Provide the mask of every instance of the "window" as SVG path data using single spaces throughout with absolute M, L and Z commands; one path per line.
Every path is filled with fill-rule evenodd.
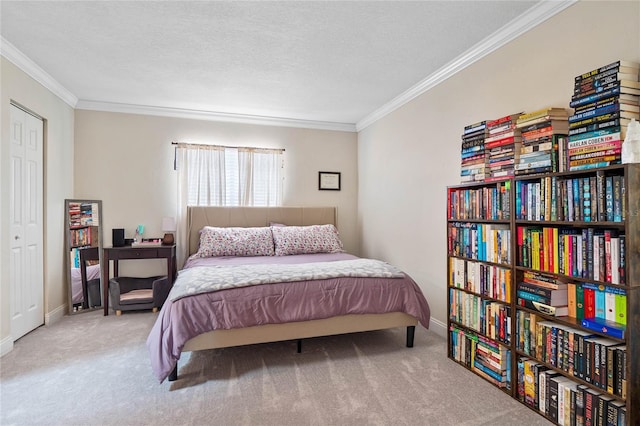
M 282 185 L 283 150 L 240 147 L 233 147 L 187 144 L 177 144 L 177 167 L 179 171 L 179 187 L 184 193 L 180 195 L 181 205 L 214 206 L 279 206 L 282 200 Z

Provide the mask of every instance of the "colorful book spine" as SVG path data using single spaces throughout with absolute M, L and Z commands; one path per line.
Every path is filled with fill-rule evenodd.
M 603 319 L 597 318 L 583 318 L 581 321 L 581 325 L 587 329 L 599 332 L 611 337 L 619 339 L 625 339 L 626 326 L 615 322 L 607 321 Z

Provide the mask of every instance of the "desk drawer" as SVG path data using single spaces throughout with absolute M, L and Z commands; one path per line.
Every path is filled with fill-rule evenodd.
M 127 259 L 141 259 L 158 258 L 158 254 L 157 249 L 152 249 L 147 248 L 143 249 L 129 249 L 119 250 L 117 254 L 117 258 L 122 260 Z

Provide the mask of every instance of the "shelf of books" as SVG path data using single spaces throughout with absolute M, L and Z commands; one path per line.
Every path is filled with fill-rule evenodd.
M 448 354 L 450 358 L 492 383 L 557 424 L 602 424 L 625 425 L 637 424 L 640 404 L 640 223 L 640 165 L 630 164 L 583 170 L 521 176 L 501 181 L 447 187 L 448 279 Z
M 79 250 L 89 247 L 97 247 L 99 238 L 98 235 L 100 222 L 99 213 L 99 209 L 96 203 L 68 202 L 68 218 L 69 224 L 68 245 L 70 252 L 70 256 L 71 268 L 80 268 L 80 255 Z
M 514 182 L 516 247 L 515 290 L 515 350 L 517 366 L 516 393 L 520 400 L 558 424 L 637 424 L 638 418 L 638 320 L 628 321 L 630 315 L 638 316 L 638 244 L 638 208 L 640 204 L 640 167 L 636 165 L 617 165 L 534 177 L 517 177 Z
M 512 395 L 512 316 L 511 295 L 513 271 L 511 241 L 511 180 L 448 188 L 448 295 L 449 317 L 448 353 L 449 357 Z
M 461 185 L 447 187 L 448 262 L 448 357 L 477 373 L 558 425 L 640 425 L 640 164 L 621 164 L 627 127 L 640 117 L 640 63 L 617 61 L 575 77 L 569 109 L 555 106 L 466 125 L 462 134 Z

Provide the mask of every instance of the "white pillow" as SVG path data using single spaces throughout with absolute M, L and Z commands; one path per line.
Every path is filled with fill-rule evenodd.
M 275 255 L 279 256 L 299 254 L 326 253 L 334 253 L 343 252 L 343 245 L 339 237 L 337 229 L 331 223 L 326 225 L 296 226 L 289 226 L 281 227 L 271 226 L 275 248 Z
M 274 256 L 274 245 L 271 231 L 269 227 L 241 228 L 237 227 L 221 228 L 208 226 L 201 229 L 199 250 L 196 254 L 199 257 L 242 256 Z

